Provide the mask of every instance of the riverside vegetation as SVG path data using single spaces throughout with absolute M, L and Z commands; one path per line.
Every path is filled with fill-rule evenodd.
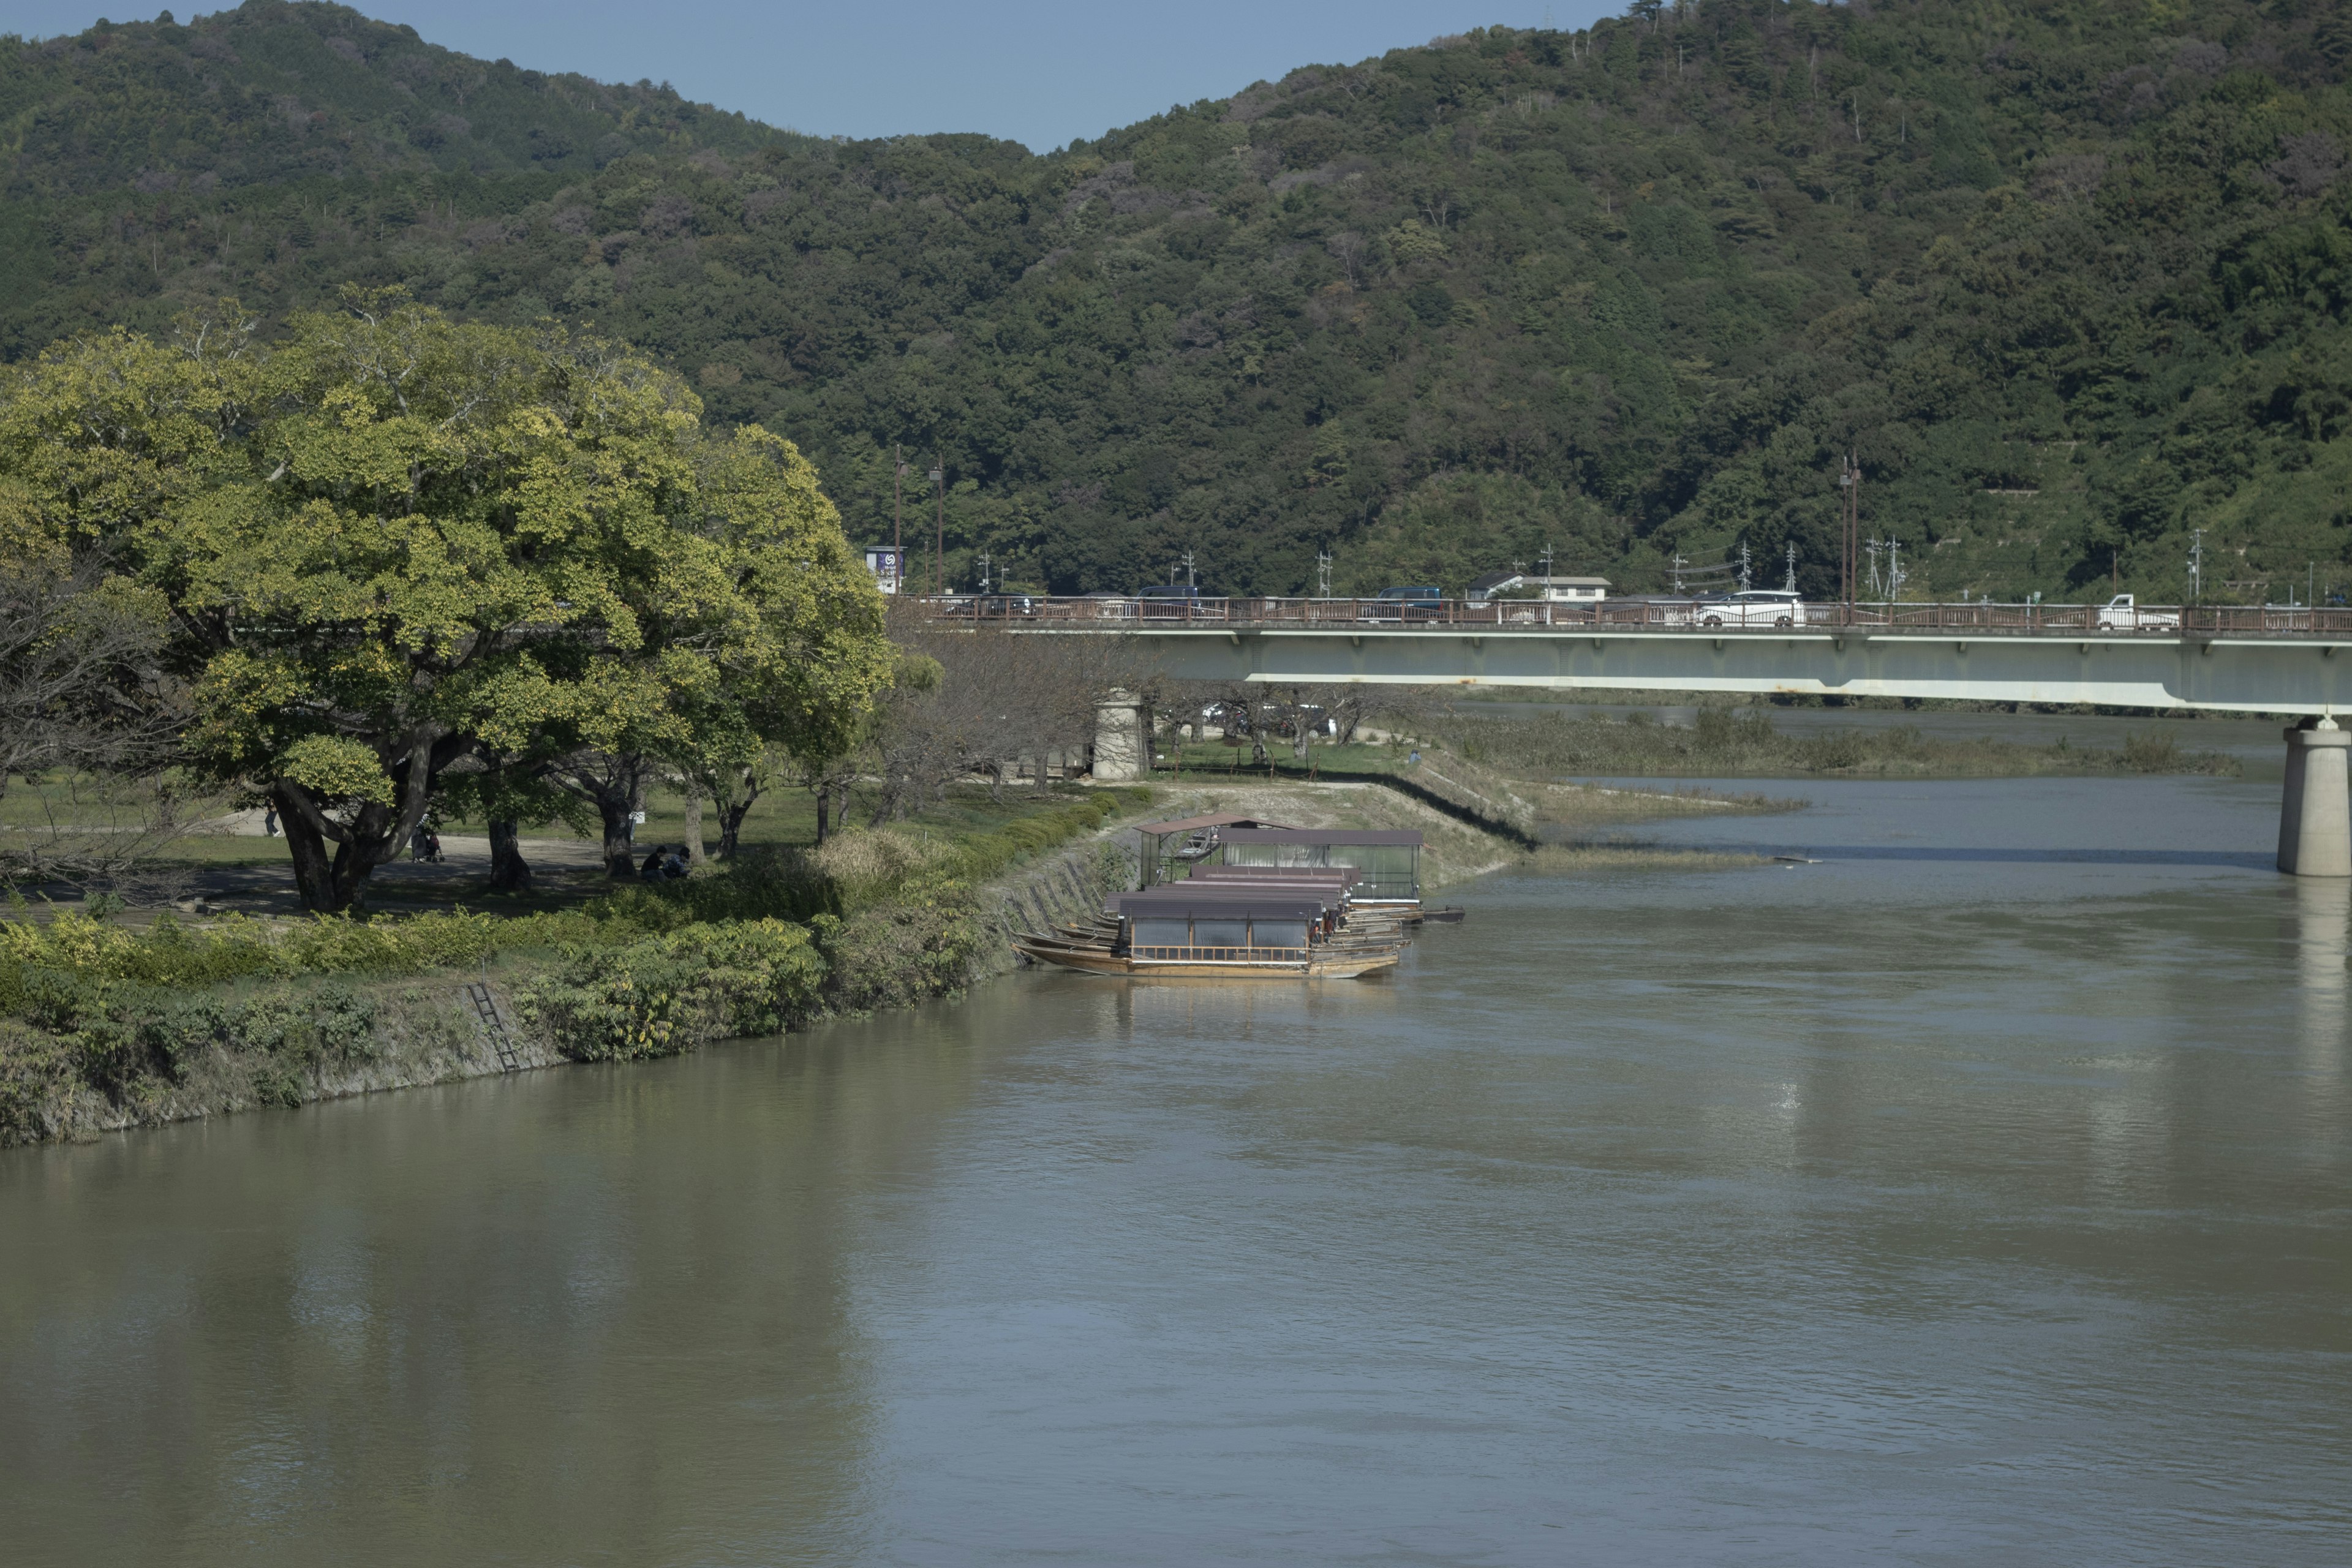
M 635 88 L 468 58 L 340 6 L 251 0 L 233 10 L 0 45 L 2 354 L 20 361 L 59 336 L 123 323 L 151 332 L 227 290 L 274 328 L 351 282 L 400 286 L 458 318 L 520 327 L 549 318 L 635 342 L 730 421 L 790 432 L 821 468 L 856 538 L 889 537 L 894 447 L 944 456 L 950 580 L 968 584 L 980 551 L 1013 584 L 1129 590 L 1190 549 L 1215 588 L 1300 593 L 1330 546 L 1341 591 L 1467 578 L 1554 548 L 1555 566 L 1658 588 L 1671 561 L 1797 549 L 1801 586 L 1822 595 L 1838 572 L 1840 458 L 1859 455 L 1864 529 L 1904 542 L 1915 593 L 2183 592 L 2190 528 L 2205 529 L 2208 595 L 2258 600 L 2311 574 L 2341 586 L 2352 551 L 2352 16 L 2324 0 L 2050 0 L 2026 6 L 1645 0 L 1584 30 L 1483 28 L 1355 63 L 1319 63 L 1052 152 L 948 133 L 836 143 Z
M 1603 774 L 1931 776 L 2026 776 L 2060 773 L 2239 773 L 2242 764 L 2223 752 L 2184 750 L 2168 731 L 2129 734 L 2119 748 L 2073 746 L 2065 738 L 2043 746 L 1989 737 L 1943 739 L 1909 725 L 1798 735 L 1781 731 L 1761 710 L 1701 709 L 1690 728 L 1664 724 L 1640 711 L 1629 715 L 1543 713 L 1523 720 L 1453 715 L 1424 721 L 1423 726 L 1465 758 L 1506 772 L 1526 775 Z
M 817 849 L 751 846 L 725 866 L 683 882 L 619 888 L 575 910 L 507 916 L 465 910 L 361 921 L 340 915 L 268 922 L 236 916 L 195 925 L 163 914 L 142 928 L 75 906 L 0 921 L 0 1143 L 53 1138 L 439 1079 L 478 1069 L 472 1022 L 455 1004 L 457 986 L 476 975 L 498 979 L 541 1060 L 620 1060 L 677 1053 L 724 1037 L 778 1033 L 821 1016 L 899 1005 L 961 988 L 987 934 L 979 883 L 1149 804 L 1141 788 L 1064 796 L 990 826 L 946 835 L 905 826 L 839 834 Z

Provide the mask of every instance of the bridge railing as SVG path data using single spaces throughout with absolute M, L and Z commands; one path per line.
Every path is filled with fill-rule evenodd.
M 2352 607 L 2143 605 L 2121 610 L 2102 605 L 1953 603 L 1801 604 L 1654 596 L 1577 602 L 1518 600 L 1397 600 L 1282 597 L 1155 598 L 1110 595 L 900 595 L 899 611 L 949 625 L 1099 626 L 1106 630 L 1159 630 L 1191 626 L 1435 631 L 1468 628 L 1536 632 L 1558 628 L 1768 633 L 1801 629 L 2025 636 L 2140 633 L 2236 637 L 2352 637 Z

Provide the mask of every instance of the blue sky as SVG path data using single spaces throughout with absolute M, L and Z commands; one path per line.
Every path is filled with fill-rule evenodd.
M 1578 26 L 1621 8 L 1577 0 L 1219 0 L 1147 6 L 1050 0 L 1008 5 L 905 0 L 891 5 L 745 0 L 376 0 L 359 8 L 456 50 L 545 70 L 573 70 L 605 79 L 667 79 L 685 95 L 813 133 L 868 137 L 940 131 L 986 132 L 1042 150 L 1146 118 L 1174 104 L 1223 96 L 1303 64 L 1349 61 L 1483 25 Z M 37 37 L 80 31 L 102 16 L 121 21 L 154 16 L 154 10 L 100 0 L 0 0 L 0 29 Z

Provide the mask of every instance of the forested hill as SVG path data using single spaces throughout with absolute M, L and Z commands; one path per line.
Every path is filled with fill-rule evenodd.
M 488 319 L 586 321 L 667 356 L 721 417 L 761 420 L 808 447 L 859 538 L 889 536 L 891 444 L 914 459 L 908 533 L 929 536 L 930 453 L 946 455 L 950 581 L 968 584 L 981 549 L 1015 583 L 1132 588 L 1191 549 L 1207 586 L 1298 592 L 1328 547 L 1340 588 L 1466 578 L 1554 547 L 1556 567 L 1655 585 L 1674 555 L 1715 563 L 1745 542 L 1769 578 L 1791 542 L 1811 590 L 1835 576 L 1839 455 L 1860 453 L 1867 531 L 1903 541 L 1912 595 L 2078 593 L 2108 579 L 2161 595 L 2182 591 L 2191 529 L 2205 529 L 2210 595 L 2242 598 L 2352 582 L 2352 14 L 2317 0 L 1849 5 L 1725 0 L 1637 13 L 1578 34 L 1483 29 L 1350 66 L 1316 66 L 1045 155 L 973 135 L 839 142 L 770 131 L 647 87 L 619 89 L 465 59 L 338 7 L 253 1 L 233 14 L 0 46 L 5 173 L 0 346 L 20 358 L 58 334 L 117 321 L 161 331 L 178 309 L 226 293 L 272 317 L 349 281 L 406 283 L 423 300 Z

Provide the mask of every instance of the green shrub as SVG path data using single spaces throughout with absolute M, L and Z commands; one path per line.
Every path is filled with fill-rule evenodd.
M 494 916 L 458 910 L 448 913 L 427 913 L 395 919 L 352 920 L 347 917 L 320 915 L 289 927 L 281 944 L 281 958 L 289 971 L 318 973 L 367 972 L 401 973 L 478 963 L 497 952 L 509 934 L 509 922 Z
M 956 989 L 963 984 L 986 933 L 969 885 L 958 879 L 934 876 L 916 879 L 900 889 L 900 897 L 843 920 L 823 915 L 812 923 L 829 972 L 823 996 L 829 1009 L 850 1015 L 905 1005 Z
M 623 1059 L 674 1054 L 719 1037 L 777 1033 L 813 1010 L 827 968 L 807 929 L 774 919 L 721 924 L 692 924 L 613 948 L 574 950 L 555 973 L 517 989 L 517 1011 L 526 1021 L 546 1026 L 562 1053 L 581 1060 Z
M 0 1146 L 49 1136 L 51 1110 L 73 1094 L 79 1084 L 70 1050 L 63 1042 L 26 1026 L 0 1019 Z

